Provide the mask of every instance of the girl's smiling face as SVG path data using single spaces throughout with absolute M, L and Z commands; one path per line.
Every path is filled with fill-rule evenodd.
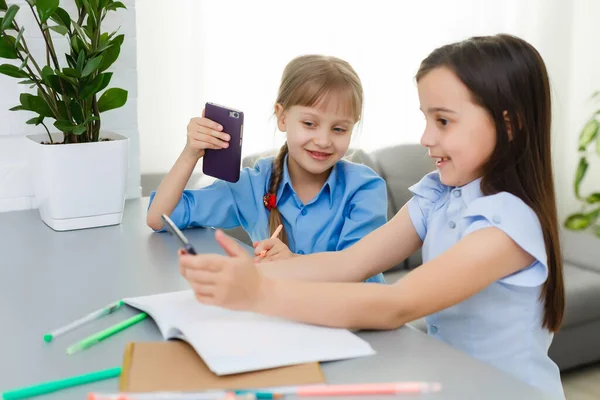
M 482 176 L 484 166 L 491 156 L 496 145 L 496 130 L 493 120 L 487 111 L 472 100 L 472 96 L 469 90 L 451 70 L 445 67 L 438 67 L 426 73 L 417 83 L 420 107 L 426 118 L 426 127 L 421 139 L 421 144 L 429 149 L 429 154 L 435 161 L 442 183 L 449 186 L 462 186 Z

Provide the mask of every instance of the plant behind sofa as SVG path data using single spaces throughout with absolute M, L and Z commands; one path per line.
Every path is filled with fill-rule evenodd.
M 596 109 L 585 125 L 579 137 L 579 148 L 580 158 L 575 177 L 574 186 L 574 192 L 582 207 L 581 211 L 570 215 L 565 222 L 565 227 L 572 230 L 584 230 L 593 227 L 596 235 L 600 238 L 600 187 L 597 192 L 586 195 L 580 194 L 580 186 L 586 174 L 589 165 L 587 157 L 592 156 L 595 150 L 596 156 L 600 157 L 600 109 Z M 596 99 L 600 99 L 600 90 L 591 97 Z

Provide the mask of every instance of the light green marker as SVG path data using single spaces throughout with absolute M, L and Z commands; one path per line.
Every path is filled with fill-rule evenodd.
M 148 315 L 145 313 L 140 313 L 140 314 L 119 323 L 115 325 L 88 337 L 79 342 L 72 345 L 67 348 L 67 354 L 71 355 L 81 350 L 86 349 L 103 340 L 145 319 Z
M 1 400 L 16 400 L 45 394 L 71 387 L 107 379 L 118 377 L 121 373 L 122 367 L 116 367 L 67 378 L 53 381 L 46 382 L 26 387 L 16 389 L 5 392 L 0 395 Z
M 89 322 L 97 319 L 101 317 L 112 313 L 119 309 L 124 305 L 124 301 L 118 301 L 107 306 L 102 309 L 93 312 L 69 324 L 44 335 L 44 339 L 47 343 L 51 342 L 54 338 L 59 336 L 85 324 Z

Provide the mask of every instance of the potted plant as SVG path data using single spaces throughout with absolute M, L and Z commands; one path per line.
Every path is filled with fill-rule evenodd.
M 590 228 L 594 229 L 596 236 L 600 238 L 600 191 L 585 195 L 580 194 L 580 186 L 586 174 L 589 164 L 587 158 L 589 154 L 595 152 L 597 156 L 600 156 L 600 109 L 593 112 L 580 134 L 578 150 L 580 154 L 580 158 L 575 177 L 574 184 L 574 191 L 577 198 L 581 203 L 582 207 L 580 211 L 569 215 L 565 222 L 565 227 L 572 230 L 584 230 Z M 591 98 L 600 98 L 600 91 L 594 94 Z M 588 149 L 592 147 L 591 151 Z
M 118 59 L 124 34 L 102 32 L 101 24 L 109 13 L 125 7 L 121 2 L 110 0 L 76 0 L 66 8 L 76 9 L 72 16 L 59 5 L 59 0 L 26 0 L 45 43 L 45 60 L 37 60 L 29 49 L 23 28 L 17 22 L 16 17 L 20 10 L 18 5 L 7 5 L 6 0 L 0 0 L 0 58 L 9 59 L 7 63 L 0 65 L 0 73 L 19 79 L 19 84 L 30 86 L 30 90 L 20 95 L 19 104 L 10 110 L 24 110 L 35 115 L 26 124 L 45 127 L 46 133 L 26 135 L 29 164 L 36 204 L 43 221 L 54 230 L 69 230 L 117 224 L 121 222 L 125 196 L 130 141 L 122 135 L 101 130 L 101 113 L 124 106 L 127 100 L 127 91 L 119 88 L 107 89 L 113 73 L 106 70 Z M 56 53 L 54 41 L 67 40 L 68 53 L 61 55 Z M 48 128 L 51 122 L 54 128 Z

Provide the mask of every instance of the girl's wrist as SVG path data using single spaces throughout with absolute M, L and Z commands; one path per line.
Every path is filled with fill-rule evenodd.
M 272 302 L 276 296 L 277 291 L 278 281 L 261 274 L 258 285 L 256 298 L 251 311 L 264 314 L 269 314 L 269 304 L 272 304 Z
M 180 156 L 180 157 L 186 159 L 184 160 L 196 163 L 197 163 L 200 158 L 204 155 L 204 151 L 202 150 L 196 150 L 191 148 L 186 145 Z

